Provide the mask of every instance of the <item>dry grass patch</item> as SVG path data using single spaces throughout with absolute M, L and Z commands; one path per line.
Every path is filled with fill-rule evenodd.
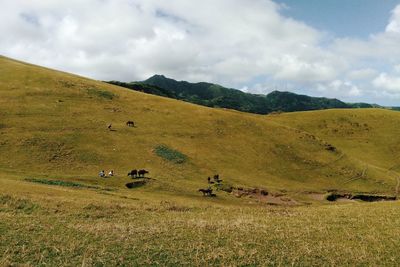
M 73 204 L 65 203 L 65 212 L 54 213 L 42 209 L 37 212 L 29 214 L 0 211 L 0 228 L 2 232 L 0 250 L 3 262 L 11 264 L 54 265 L 65 266 L 85 264 L 90 265 L 186 265 L 197 266 L 220 265 L 264 265 L 324 266 L 328 265 L 343 266 L 365 265 L 394 266 L 400 259 L 398 248 L 400 244 L 400 206 L 398 202 L 384 203 L 354 203 L 350 204 L 291 208 L 258 206 L 250 207 L 224 206 L 204 206 L 188 200 L 186 205 L 170 199 L 157 202 L 121 202 L 115 203 L 94 201 L 74 210 L 67 208 Z

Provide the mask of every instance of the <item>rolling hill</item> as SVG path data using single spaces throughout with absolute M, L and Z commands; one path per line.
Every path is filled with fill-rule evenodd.
M 195 83 L 191 83 L 184 81 L 179 81 L 160 75 L 155 75 L 144 81 L 127 83 L 116 81 L 110 81 L 108 83 L 139 91 L 181 100 L 205 106 L 212 107 L 227 108 L 249 113 L 262 114 L 267 114 L 273 112 L 291 112 L 298 111 L 319 110 L 337 108 L 364 108 L 381 107 L 375 104 L 359 103 L 346 103 L 339 100 L 321 97 L 313 97 L 287 92 L 274 91 L 266 95 L 262 95 L 246 93 L 236 89 L 231 89 L 215 84 L 203 82 Z
M 147 94 L 1 57 L 0 62 L 0 154 L 0 172 L 21 177 L 36 177 L 43 176 L 123 188 L 127 180 L 126 173 L 133 168 L 147 168 L 155 181 L 142 190 L 171 192 L 175 194 L 198 195 L 197 189 L 205 185 L 208 176 L 218 173 L 227 184 L 237 187 L 264 188 L 294 192 L 335 190 L 377 192 L 395 192 L 397 170 L 400 123 L 400 113 L 379 109 L 352 109 L 317 111 L 265 116 L 220 109 L 209 108 L 172 99 Z M 118 178 L 99 180 L 96 176 L 100 169 L 115 169 Z M 137 127 L 131 128 L 124 124 L 129 120 L 135 121 Z M 106 128 L 111 122 L 112 132 Z M 177 162 L 176 157 L 184 159 Z
M 0 266 L 156 266 L 226 266 L 358 266 L 396 266 L 399 261 L 399 202 L 361 203 L 353 199 L 344 199 L 338 202 L 328 202 L 323 198 L 337 194 L 374 193 L 394 195 L 399 186 L 400 112 L 381 109 L 342 109 L 262 115 L 206 107 L 168 98 L 147 94 L 6 58 L 0 58 Z M 217 191 L 217 197 L 204 197 L 196 190 L 207 186 L 207 177 L 219 173 L 225 187 L 236 187 L 232 193 Z M 150 171 L 145 186 L 129 189 L 125 185 L 133 181 L 125 175 L 133 168 L 145 168 Z M 114 168 L 116 177 L 99 179 L 97 172 Z M 261 193 L 246 195 L 238 192 L 253 192 L 258 188 L 268 192 L 267 196 Z M 128 127 L 125 123 L 129 120 L 135 121 L 135 127 Z

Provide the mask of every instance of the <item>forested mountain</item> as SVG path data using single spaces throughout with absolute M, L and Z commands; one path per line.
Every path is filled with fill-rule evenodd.
M 120 86 L 147 93 L 181 100 L 209 107 L 226 108 L 245 112 L 261 114 L 267 114 L 273 112 L 286 112 L 316 110 L 339 108 L 371 108 L 380 106 L 364 103 L 346 103 L 337 99 L 333 99 L 321 97 L 312 97 L 288 92 L 274 91 L 266 95 L 262 95 L 246 93 L 236 89 L 226 88 L 219 85 L 205 82 L 193 83 L 185 81 L 179 81 L 160 75 L 155 75 L 144 81 L 127 83 L 115 81 L 110 81 L 109 83 Z

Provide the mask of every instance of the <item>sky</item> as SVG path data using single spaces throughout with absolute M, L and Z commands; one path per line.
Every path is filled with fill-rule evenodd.
M 68 0 L 0 0 L 0 54 L 6 56 L 100 80 L 113 80 L 128 81 L 143 80 L 155 74 L 161 74 L 176 79 L 194 82 L 205 81 L 253 93 L 265 94 L 275 90 L 283 90 L 315 96 L 335 97 L 348 102 L 366 102 L 396 106 L 400 106 L 400 0 L 201 0 Z
M 400 4 L 399 0 L 321 0 L 282 0 L 278 1 L 288 7 L 283 10 L 282 14 L 289 17 L 302 21 L 320 31 L 325 31 L 329 32 L 337 37 L 350 37 L 367 38 L 369 35 L 378 33 L 385 29 L 389 19 L 389 14 L 397 4 Z

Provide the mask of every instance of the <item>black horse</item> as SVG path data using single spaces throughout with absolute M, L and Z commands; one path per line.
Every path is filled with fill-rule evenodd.
M 133 121 L 127 121 L 126 124 L 128 127 L 135 127 L 135 125 Z
M 211 188 L 206 188 L 208 189 L 199 189 L 198 191 L 203 193 L 203 196 L 211 196 L 213 191 Z
M 138 172 L 135 168 L 134 170 L 131 170 L 128 174 L 128 176 L 132 176 L 130 177 L 134 178 L 138 177 Z
M 144 178 L 146 174 L 147 174 L 150 172 L 144 169 L 142 169 L 138 171 L 138 177 L 143 177 Z

